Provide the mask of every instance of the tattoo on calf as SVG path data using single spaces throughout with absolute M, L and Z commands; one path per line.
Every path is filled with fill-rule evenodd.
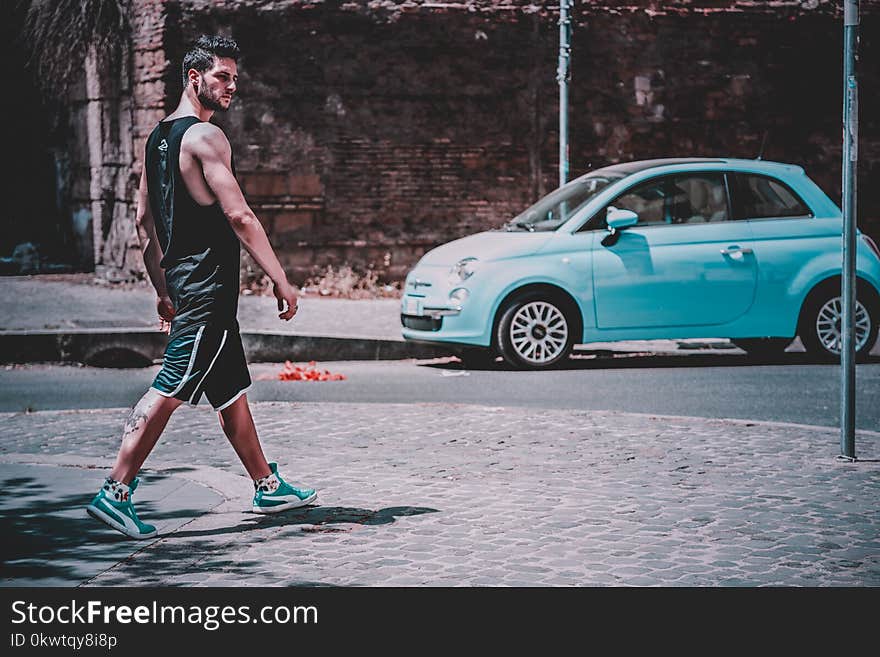
M 127 436 L 139 429 L 142 423 L 146 423 L 147 420 L 147 416 L 144 410 L 139 406 L 135 406 L 126 421 L 123 432 L 123 436 Z

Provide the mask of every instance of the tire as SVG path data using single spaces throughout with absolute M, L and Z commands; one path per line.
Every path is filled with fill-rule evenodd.
M 535 291 L 514 297 L 505 307 L 500 316 L 495 337 L 499 352 L 506 363 L 517 369 L 542 370 L 551 369 L 568 358 L 575 343 L 574 328 L 577 324 L 573 319 L 575 310 L 558 297 L 546 292 Z
M 826 282 L 816 287 L 808 296 L 803 306 L 799 323 L 799 334 L 808 354 L 823 362 L 840 362 L 840 322 L 842 321 L 840 280 Z M 858 362 L 864 362 L 876 341 L 880 324 L 880 303 L 875 293 L 863 281 L 858 281 L 855 318 L 856 328 L 856 358 Z
M 777 338 L 740 338 L 732 340 L 735 345 L 746 352 L 752 357 L 759 360 L 771 360 L 781 357 L 785 350 L 792 342 L 794 338 Z
M 497 355 L 493 348 L 481 347 L 468 347 L 463 349 L 457 354 L 465 368 L 478 370 L 483 369 L 490 369 L 495 366 Z

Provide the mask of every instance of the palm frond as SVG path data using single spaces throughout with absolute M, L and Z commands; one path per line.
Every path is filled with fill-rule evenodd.
M 80 73 L 88 50 L 93 44 L 103 61 L 111 62 L 119 56 L 130 29 L 127 13 L 126 0 L 31 0 L 25 14 L 22 39 L 29 52 L 29 66 L 34 70 L 40 89 L 51 98 L 63 98 L 67 93 L 70 85 Z

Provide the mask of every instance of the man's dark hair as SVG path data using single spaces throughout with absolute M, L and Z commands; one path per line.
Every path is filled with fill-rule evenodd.
M 202 35 L 184 57 L 182 67 L 182 78 L 184 89 L 189 82 L 187 73 L 191 68 L 203 73 L 213 67 L 215 57 L 231 58 L 237 62 L 240 56 L 240 50 L 235 40 L 231 37 Z

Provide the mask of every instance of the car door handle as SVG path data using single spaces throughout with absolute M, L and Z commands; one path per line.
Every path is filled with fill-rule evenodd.
M 722 255 L 741 258 L 745 254 L 753 254 L 753 249 L 750 248 L 732 247 L 729 248 L 723 248 L 719 251 Z

